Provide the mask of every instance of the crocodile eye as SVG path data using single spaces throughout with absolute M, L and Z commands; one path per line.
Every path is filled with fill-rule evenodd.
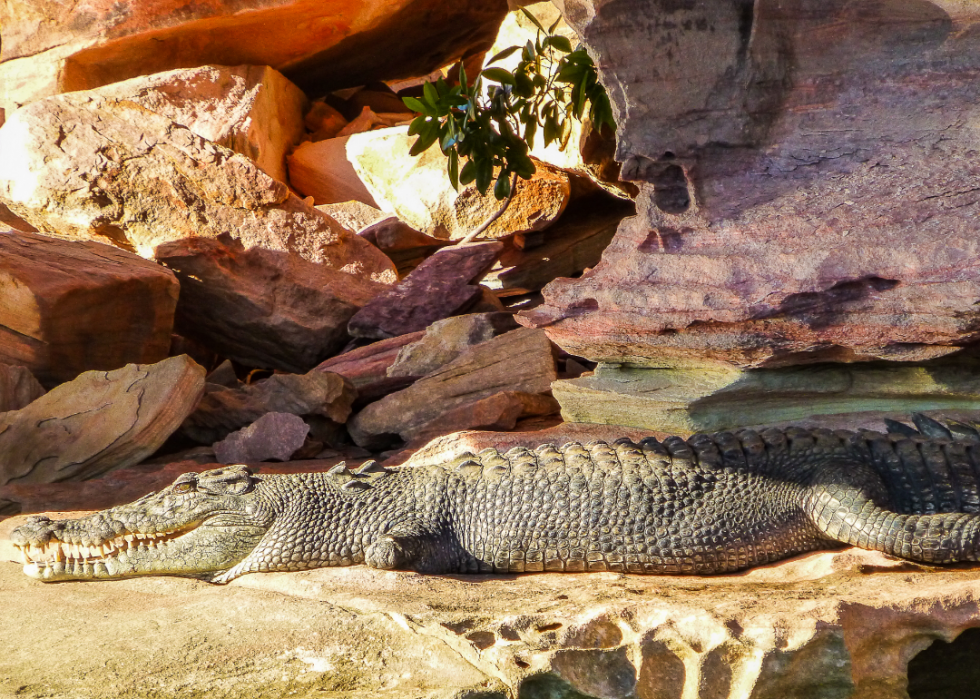
M 194 491 L 196 489 L 193 483 L 189 482 L 184 482 L 175 485 L 173 489 L 175 493 L 186 493 Z

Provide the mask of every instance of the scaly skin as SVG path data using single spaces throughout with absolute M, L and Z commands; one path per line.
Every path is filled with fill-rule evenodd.
M 328 473 L 259 476 L 238 465 L 184 476 L 162 491 L 79 520 L 53 521 L 37 516 L 12 534 L 25 556 L 25 573 L 45 581 L 118 578 L 144 574 L 195 575 L 222 584 L 246 573 L 295 570 L 366 563 L 379 568 L 449 573 L 613 570 L 634 573 L 726 573 L 806 552 L 851 544 L 933 564 L 977 560 L 980 529 L 980 447 L 949 439 L 788 428 L 694 436 L 686 440 L 574 444 L 464 455 L 450 463 L 388 471 L 369 462 L 355 474 L 341 467 Z

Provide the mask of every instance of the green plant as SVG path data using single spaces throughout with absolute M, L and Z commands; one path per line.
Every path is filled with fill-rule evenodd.
M 583 47 L 573 48 L 568 38 L 554 33 L 559 21 L 546 30 L 530 12 L 522 8 L 523 12 L 537 28 L 535 41 L 503 50 L 488 62 L 492 64 L 521 51 L 521 60 L 513 71 L 492 65 L 484 69 L 470 86 L 463 66 L 459 64 L 459 83 L 451 86 L 443 79 L 424 83 L 422 98 L 404 97 L 404 104 L 420 114 L 410 125 L 409 134 L 418 136 L 409 153 L 419 155 L 436 142 L 448 159 L 447 170 L 454 189 L 474 181 L 481 194 L 486 194 L 492 182 L 496 199 L 509 198 L 516 177 L 530 180 L 536 169 L 528 154 L 540 130 L 546 146 L 557 140 L 563 149 L 567 144 L 573 119 L 581 120 L 586 113 L 596 129 L 606 126 L 615 131 L 608 97 L 598 78 L 596 67 Z

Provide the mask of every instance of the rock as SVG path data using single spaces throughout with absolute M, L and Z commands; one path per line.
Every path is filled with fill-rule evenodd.
M 403 119 L 406 115 L 410 119 L 414 117 L 414 113 L 405 105 L 400 96 L 383 83 L 375 83 L 375 85 L 358 90 L 346 100 L 347 109 L 344 115 L 349 119 L 355 119 L 366 107 L 376 114 L 389 113 L 400 113 Z
M 210 386 L 194 413 L 188 416 L 181 427 L 181 433 L 200 444 L 211 444 L 227 437 L 230 433 L 254 422 L 267 413 L 276 412 L 302 416 L 309 415 L 322 416 L 339 423 L 345 422 L 350 413 L 355 394 L 352 384 L 342 376 L 328 372 L 312 371 L 306 374 L 278 374 L 237 389 Z
M 521 418 L 554 415 L 559 414 L 560 406 L 552 396 L 515 391 L 502 391 L 454 407 L 428 421 L 413 424 L 397 433 L 400 438 L 408 442 L 426 442 L 449 433 L 471 429 L 498 431 L 514 429 Z M 385 446 L 389 440 L 384 435 L 365 441 L 364 446 Z
M 264 415 L 247 427 L 230 434 L 223 440 L 212 445 L 219 463 L 230 464 L 271 461 L 269 460 L 287 461 L 303 446 L 310 429 L 300 416 L 287 413 L 272 412 Z
M 559 277 L 572 277 L 598 264 L 605 249 L 615 234 L 621 220 L 634 211 L 632 205 L 595 197 L 580 201 L 573 202 L 561 219 L 543 233 L 543 243 L 532 248 L 520 249 L 511 241 L 491 270 L 481 279 L 481 283 L 501 296 L 519 295 L 542 289 L 545 285 Z
M 152 674 L 155 690 L 166 696 L 186 695 L 188 654 L 193 648 L 194 686 L 221 687 L 223 697 L 285 696 L 291 691 L 342 695 L 347 699 L 402 697 L 490 699 L 552 697 L 679 699 L 686 697 L 842 699 L 848 697 L 886 699 L 940 695 L 949 699 L 971 696 L 975 689 L 980 570 L 975 566 L 928 570 L 875 552 L 845 549 L 806 555 L 740 575 L 701 577 L 547 573 L 519 576 L 432 576 L 359 567 L 248 575 L 220 588 L 191 578 L 140 578 L 107 584 L 50 585 L 29 579 L 16 564 L 0 563 L 0 600 L 4 607 L 0 691 L 31 696 L 71 696 L 84 699 L 145 694 L 147 672 Z M 85 628 L 87 644 L 57 643 Z M 66 609 L 37 625 L 38 609 Z M 0 523 L 6 533 L 22 519 Z M 215 619 L 222 619 L 223 631 L 215 634 Z
M 156 245 L 190 237 L 214 238 L 227 231 L 246 246 L 292 252 L 309 261 L 386 283 L 395 281 L 394 267 L 382 253 L 288 191 L 286 185 L 269 177 L 245 157 L 197 136 L 188 128 L 126 100 L 108 99 L 88 91 L 41 100 L 15 112 L 0 129 L 0 148 L 5 154 L 0 166 L 0 196 L 14 212 L 45 232 L 56 237 L 99 240 L 152 257 Z
M 980 410 L 980 364 L 946 359 L 919 365 L 878 363 L 872 364 L 833 364 L 772 369 L 738 370 L 722 362 L 659 368 L 600 364 L 591 376 L 554 382 L 553 391 L 566 421 L 619 424 L 673 433 L 709 432 L 774 423 L 798 423 L 814 416 L 866 412 L 880 431 L 882 412 L 903 417 L 916 410 Z
M 156 248 L 156 259 L 172 269 L 182 285 L 176 313 L 176 327 L 179 332 L 246 366 L 270 368 L 299 373 L 307 371 L 348 343 L 347 324 L 356 311 L 387 287 L 378 283 L 316 264 L 286 253 L 260 248 L 245 249 L 240 242 L 224 234 L 215 239 L 191 238 L 163 244 Z
M 270 66 L 281 71 L 301 87 L 322 94 L 328 90 L 380 80 L 424 75 L 463 56 L 488 48 L 508 7 L 504 0 L 447 3 L 430 0 L 395 0 L 388 2 L 303 3 L 296 0 L 251 2 L 246 10 L 227 0 L 191 6 L 171 1 L 151 6 L 130 2 L 110 6 L 89 2 L 67 14 L 60 5 L 41 0 L 18 0 L 0 7 L 3 53 L 0 57 L 0 107 L 9 109 L 55 93 L 89 89 L 134 77 L 182 67 L 212 64 Z
M 335 137 L 348 123 L 346 118 L 336 109 L 322 100 L 317 100 L 312 103 L 304 118 L 304 125 L 310 133 L 310 140 L 314 142 Z
M 357 232 L 362 230 L 374 223 L 391 217 L 375 207 L 355 200 L 349 200 L 330 204 L 318 205 L 316 209 L 328 215 L 349 230 Z
M 341 203 L 353 200 L 376 209 L 380 208 L 356 172 L 348 156 L 348 143 L 352 137 L 345 136 L 313 142 L 302 143 L 287 158 L 289 181 L 293 188 L 305 196 L 312 196 L 315 204 L 319 207 Z
M 0 229 L 7 228 L 23 232 L 37 232 L 37 229 L 30 224 L 14 214 L 6 205 L 0 203 Z
M 444 249 L 431 256 L 402 281 L 375 297 L 352 317 L 348 325 L 348 331 L 352 336 L 383 339 L 402 335 L 424 329 L 434 322 L 460 312 L 481 297 L 480 287 L 471 283 L 486 271 L 503 249 L 503 243 L 492 241 Z
M 519 327 L 510 313 L 489 313 L 467 314 L 434 322 L 425 331 L 423 337 L 401 348 L 393 364 L 389 366 L 386 373 L 388 377 L 410 376 L 421 377 L 433 372 L 453 360 L 468 348 L 487 341 L 503 333 Z
M 362 200 L 394 215 L 418 231 L 439 239 L 460 240 L 491 218 L 505 204 L 496 200 L 492 192 L 482 197 L 471 184 L 455 192 L 446 173 L 446 159 L 436 144 L 418 157 L 408 154 L 417 137 L 407 135 L 407 126 L 352 135 L 346 143 L 344 156 L 371 195 L 372 200 Z M 559 217 L 570 199 L 570 185 L 568 175 L 556 169 L 538 162 L 537 172 L 531 180 L 518 179 L 514 194 L 506 209 L 481 235 L 481 239 L 495 239 L 519 233 L 546 229 Z M 328 170 L 339 157 L 335 156 L 316 161 L 309 155 L 306 161 L 311 169 Z M 320 194 L 294 186 L 304 193 L 313 195 L 320 204 Z
M 449 243 L 431 237 L 417 231 L 393 216 L 389 216 L 357 230 L 357 234 L 377 247 L 395 264 L 400 276 L 405 276 L 418 266 L 428 257 Z
M 231 361 L 226 359 L 214 369 L 206 375 L 206 379 L 207 383 L 228 388 L 240 388 L 241 383 L 238 379 Z
M 186 127 L 199 136 L 252 159 L 263 172 L 282 182 L 287 182 L 285 155 L 303 136 L 303 112 L 307 102 L 305 95 L 279 72 L 266 66 L 207 66 L 174 70 L 115 83 L 95 90 L 96 94 L 113 100 L 129 100 Z
M 390 113 L 386 112 L 376 113 L 369 107 L 365 106 L 359 115 L 353 119 L 336 134 L 339 138 L 378 129 L 391 127 L 410 123 L 415 115 L 411 113 L 398 112 Z
M 347 423 L 354 442 L 363 447 L 385 446 L 392 440 L 386 435 L 398 435 L 405 441 L 423 433 L 428 437 L 478 426 L 490 428 L 502 427 L 524 414 L 538 414 L 555 406 L 540 397 L 532 398 L 520 394 L 540 394 L 548 392 L 557 375 L 551 347 L 542 331 L 519 329 L 499 336 L 469 348 L 449 363 L 406 388 L 369 405 Z M 503 400 L 478 403 L 501 393 L 511 393 Z
M 357 348 L 331 358 L 318 365 L 313 371 L 325 371 L 341 375 L 350 380 L 359 393 L 367 386 L 387 378 L 387 370 L 396 360 L 402 348 L 421 339 L 425 334 L 424 329 L 415 332 L 374 342 L 366 346 Z
M 0 414 L 0 486 L 9 483 L 45 483 L 70 480 L 85 480 L 114 469 L 136 464 L 156 451 L 196 406 L 204 391 L 204 369 L 184 356 L 166 359 L 153 365 L 130 365 L 118 370 L 85 372 L 71 382 L 60 385 L 22 409 Z
M 155 363 L 168 356 L 179 285 L 172 273 L 131 253 L 98 243 L 61 241 L 37 234 L 11 231 L 0 233 L 0 361 L 26 367 L 47 387 L 74 378 L 83 371 L 117 369 L 128 363 Z
M 596 360 L 652 364 L 673 358 L 718 359 L 740 367 L 774 366 L 819 361 L 922 360 L 952 352 L 976 340 L 980 275 L 976 222 L 980 209 L 977 131 L 971 125 L 980 113 L 980 36 L 972 29 L 980 19 L 978 8 L 925 2 L 901 6 L 863 1 L 812 13 L 797 4 L 747 15 L 738 3 L 672 4 L 669 16 L 650 12 L 646 2 L 606 3 L 566 0 L 564 16 L 586 41 L 609 91 L 619 128 L 617 152 L 625 177 L 641 184 L 637 218 L 623 223 L 599 266 L 578 281 L 557 281 L 545 289 L 546 305 L 526 314 L 529 325 L 548 328 L 549 337 L 570 353 Z
M 0 413 L 22 409 L 38 398 L 44 395 L 45 390 L 26 367 L 16 366 L 0 363 Z

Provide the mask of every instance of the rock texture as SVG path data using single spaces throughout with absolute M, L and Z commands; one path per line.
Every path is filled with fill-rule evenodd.
M 350 413 L 355 394 L 352 384 L 342 376 L 328 372 L 312 371 L 304 375 L 278 374 L 238 389 L 210 386 L 197 408 L 184 422 L 181 428 L 183 434 L 201 444 L 211 444 L 225 438 L 230 433 L 254 422 L 266 414 L 272 412 L 325 417 L 337 423 L 345 422 Z
M 22 409 L 0 414 L 0 484 L 27 482 L 50 482 L 87 479 L 113 469 L 138 463 L 156 451 L 196 406 L 204 391 L 204 370 L 185 355 L 164 360 L 154 365 L 131 365 L 109 372 L 87 372 L 70 382 L 59 386 Z
M 421 377 L 433 372 L 451 361 L 471 347 L 487 341 L 494 337 L 518 327 L 511 313 L 498 313 L 467 314 L 434 322 L 426 329 L 423 337 L 401 348 L 396 359 L 387 370 L 387 377 L 406 376 Z
M 0 361 L 29 368 L 42 383 L 49 386 L 72 379 L 83 371 L 116 369 L 128 363 L 152 363 L 165 359 L 169 350 L 179 285 L 172 273 L 133 254 L 95 242 L 65 242 L 33 233 L 0 232 Z
M 545 290 L 546 304 L 526 315 L 531 325 L 548 328 L 549 337 L 571 353 L 593 359 L 651 364 L 664 357 L 712 358 L 743 366 L 877 359 L 919 360 L 947 353 L 976 340 L 980 291 L 976 221 L 980 208 L 980 136 L 972 125 L 980 118 L 980 32 L 980 11 L 972 4 L 945 2 L 879 3 L 868 0 L 832 4 L 817 14 L 798 2 L 761 6 L 741 3 L 668 3 L 649 13 L 647 3 L 564 0 L 564 14 L 595 55 L 619 125 L 617 158 L 624 163 L 624 176 L 641 184 L 638 217 L 624 223 L 597 268 L 578 281 L 558 281 Z
M 320 141 L 302 143 L 287 159 L 289 181 L 292 187 L 305 196 L 312 196 L 316 206 L 328 206 L 353 201 L 378 209 L 378 204 L 360 178 L 354 168 L 348 152 L 349 135 Z
M 366 346 L 353 349 L 328 359 L 316 367 L 315 371 L 323 371 L 335 373 L 345 377 L 358 389 L 386 378 L 388 369 L 397 359 L 402 348 L 419 340 L 425 335 L 424 329 L 415 332 L 375 342 Z
M 290 193 L 285 185 L 269 177 L 247 158 L 196 135 L 186 127 L 127 100 L 115 100 L 84 92 L 44 99 L 15 112 L 0 129 L 0 200 L 43 232 L 60 237 L 98 240 L 151 257 L 156 245 L 189 237 L 215 237 L 227 231 L 249 248 L 258 247 L 295 253 L 307 260 L 383 282 L 395 281 L 394 266 L 380 251 Z
M 288 413 L 269 412 L 264 415 L 250 425 L 229 435 L 213 445 L 215 454 L 220 463 L 233 464 L 268 461 L 272 460 L 287 461 L 302 447 L 310 429 L 301 417 Z
M 920 688 L 939 687 L 947 699 L 973 696 L 976 680 L 979 569 L 929 570 L 871 552 L 849 549 L 808 555 L 741 575 L 700 578 L 614 574 L 442 577 L 356 567 L 246 576 L 223 588 L 190 579 L 151 578 L 102 583 L 47 585 L 24 576 L 16 564 L 0 563 L 0 596 L 6 623 L 0 626 L 0 691 L 34 699 L 51 695 L 144 697 L 153 692 L 170 696 L 203 686 L 227 699 L 269 696 L 332 694 L 350 699 L 500 699 L 556 697 L 619 699 L 799 699 L 925 699 Z M 81 628 L 85 629 L 87 644 L 65 644 Z M 62 609 L 37 625 L 38 609 Z
M 505 204 L 496 200 L 491 191 L 482 197 L 472 184 L 454 191 L 446 173 L 446 159 L 436 144 L 417 157 L 408 154 L 417 137 L 407 135 L 407 127 L 395 127 L 351 136 L 345 147 L 347 159 L 379 208 L 394 215 L 418 231 L 439 239 L 460 240 L 492 217 Z M 518 179 L 511 201 L 502 214 L 481 234 L 480 238 L 499 238 L 518 233 L 541 230 L 548 227 L 560 216 L 568 202 L 571 192 L 569 178 L 565 173 L 539 162 L 535 176 L 530 180 Z
M 574 379 L 556 381 L 552 388 L 566 421 L 628 425 L 672 433 L 709 432 L 776 423 L 797 423 L 816 416 L 843 413 L 867 413 L 873 429 L 882 430 L 881 413 L 906 417 L 913 411 L 944 410 L 980 410 L 980 364 L 944 359 L 918 365 L 879 362 L 866 364 L 830 364 L 770 369 L 739 370 L 723 363 L 658 368 L 600 364 L 593 374 Z M 854 429 L 845 423 L 834 426 Z
M 346 327 L 353 314 L 388 287 L 357 276 L 325 267 L 286 253 L 260 248 L 245 249 L 241 243 L 224 234 L 215 239 L 191 238 L 161 245 L 156 248 L 156 259 L 174 271 L 181 284 L 181 293 L 176 312 L 176 331 L 246 366 L 271 368 L 298 373 L 307 372 L 350 340 Z
M 392 441 L 390 435 L 396 435 L 406 441 L 422 436 L 429 438 L 463 429 L 477 428 L 510 429 L 522 415 L 542 415 L 557 409 L 550 396 L 539 396 L 549 391 L 556 374 L 551 346 L 543 332 L 521 328 L 468 349 L 451 362 L 405 389 L 392 394 L 368 406 L 349 421 L 348 428 L 356 444 L 370 448 L 386 446 Z
M 355 337 L 385 339 L 424 329 L 434 322 L 464 310 L 478 301 L 481 296 L 481 286 L 471 283 L 486 272 L 503 249 L 503 243 L 491 241 L 442 250 L 431 256 L 401 282 L 375 297 L 352 317 L 348 325 L 348 332 Z
M 20 409 L 28 405 L 36 399 L 44 395 L 45 391 L 26 367 L 14 366 L 0 363 L 0 413 Z
M 97 94 L 107 98 L 131 101 L 187 127 L 197 135 L 250 158 L 268 175 L 282 182 L 287 182 L 285 159 L 287 151 L 300 141 L 304 132 L 304 112 L 307 102 L 305 95 L 279 72 L 266 66 L 204 66 L 197 68 L 174 70 L 115 83 L 96 90 Z
M 62 5 L 45 0 L 13 0 L 0 8 L 3 48 L 0 58 L 0 108 L 10 108 L 56 93 L 93 88 L 130 78 L 176 68 L 204 65 L 268 65 L 281 71 L 301 86 L 322 91 L 384 79 L 423 75 L 464 55 L 488 48 L 508 7 L 505 1 L 448 3 L 437 0 L 350 1 L 335 0 L 313 3 L 296 0 L 262 0 L 243 6 L 227 0 L 191 5 L 170 1 L 148 4 L 132 1 L 109 3 L 87 0 L 66 13 Z

